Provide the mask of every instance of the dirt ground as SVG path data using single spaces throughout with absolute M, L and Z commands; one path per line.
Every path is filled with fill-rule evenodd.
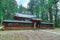
M 45 32 L 41 30 L 10 30 L 8 31 L 0 31 L 0 40 L 60 40 L 60 35 L 55 34 L 47 32 Z

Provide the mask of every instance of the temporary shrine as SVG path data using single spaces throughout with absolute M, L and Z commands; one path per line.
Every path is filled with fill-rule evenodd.
M 15 17 L 14 15 L 14 20 L 3 20 L 4 28 L 9 29 L 17 29 L 15 28 L 20 29 L 25 28 L 23 29 L 27 28 L 26 29 L 32 28 L 36 29 L 37 28 L 46 28 L 44 29 L 49 28 L 53 28 L 53 23 L 47 22 L 42 22 L 42 20 L 37 18 L 36 17 L 36 16 L 29 14 L 16 13 Z

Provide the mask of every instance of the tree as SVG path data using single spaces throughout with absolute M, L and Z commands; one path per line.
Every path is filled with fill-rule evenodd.
M 52 22 L 53 21 L 53 16 L 54 16 L 54 18 L 55 20 L 54 20 L 54 26 L 57 27 L 58 24 L 58 19 L 57 18 L 59 18 L 57 16 L 58 9 L 57 9 L 57 3 L 59 0 L 49 0 L 48 2 L 50 3 L 48 4 L 49 15 L 50 15 L 50 22 Z M 49 5 L 50 4 L 50 6 Z M 54 15 L 53 15 L 54 14 Z
M 40 14 L 39 16 L 39 10 L 40 0 L 30 0 L 29 4 L 27 5 L 29 5 L 28 10 L 32 13 L 30 14 L 36 15 L 39 19 Z
M 17 4 L 15 0 L 0 0 L 0 15 L 1 25 L 2 23 L 3 18 L 4 20 L 9 19 L 13 19 L 14 12 L 15 14 L 17 11 Z
M 55 25 L 57 24 L 57 11 L 59 10 L 57 9 L 57 2 L 58 2 L 58 0 L 30 0 L 30 2 L 29 2 L 29 11 L 34 15 L 36 15 L 37 17 L 40 18 L 39 15 L 41 15 L 41 18 L 43 21 L 46 20 L 47 21 L 53 22 L 53 16 L 55 16 L 55 23 L 56 23 Z M 55 11 L 52 11 L 55 10 Z M 53 6 L 55 6 L 53 7 Z M 54 13 L 54 12 L 56 12 Z M 53 9 L 54 8 L 54 9 Z M 48 19 L 49 19 L 49 20 Z
M 33 11 L 34 13 L 34 0 L 30 0 L 29 5 L 28 3 L 29 7 L 28 10 L 34 15 Z
M 50 20 L 48 21 L 53 22 L 53 16 L 52 9 L 52 5 L 49 9 L 48 7 L 49 17 Z
M 2 0 L 0 0 L 0 23 L 2 26 L 3 14 L 3 9 Z
M 21 5 L 20 5 L 18 9 L 18 12 L 21 13 L 26 13 L 27 9 Z
M 3 5 L 4 3 L 3 7 L 4 17 L 5 21 L 7 19 L 13 19 L 14 12 L 15 14 L 17 11 L 17 4 L 15 0 L 3 0 Z
M 57 14 L 58 16 L 57 11 L 58 13 L 57 2 L 60 0 L 54 0 L 54 4 L 53 2 L 54 6 L 54 10 L 53 8 L 54 12 L 55 21 L 54 19 L 55 23 L 55 27 L 58 27 L 58 18 Z
M 48 6 L 49 18 L 50 20 L 48 21 L 53 22 L 53 7 L 52 9 L 54 1 L 55 0 L 48 0 Z M 49 7 L 49 5 L 50 5 L 50 6 Z

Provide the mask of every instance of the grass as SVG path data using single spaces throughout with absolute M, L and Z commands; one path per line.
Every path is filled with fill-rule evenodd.
M 55 28 L 54 31 L 59 32 L 60 32 L 60 28 Z
M 60 30 L 60 28 L 55 28 L 55 30 Z
M 6 32 L 3 28 L 3 26 L 1 26 L 0 29 L 0 40 L 27 40 L 27 38 L 25 36 L 18 33 L 10 33 L 12 32 L 8 33 L 10 32 L 6 30 Z M 2 31 L 3 30 L 5 31 Z
M 59 32 L 60 34 L 60 28 L 56 28 L 52 29 L 41 29 L 44 30 L 48 30 L 53 32 L 57 32 L 58 33 Z
M 7 34 L 3 32 L 4 33 L 0 34 L 0 40 L 27 40 L 27 38 L 26 37 L 22 35 L 17 33 L 18 34 L 15 33 L 11 34 L 7 33 Z

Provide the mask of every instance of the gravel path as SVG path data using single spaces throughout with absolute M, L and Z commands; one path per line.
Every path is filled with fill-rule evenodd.
M 14 31 L 0 31 L 0 34 L 3 34 L 3 35 L 0 35 L 0 38 L 2 40 L 1 38 L 5 38 L 5 36 L 7 36 L 7 38 L 10 37 L 10 34 L 12 36 L 16 35 L 16 37 L 12 37 L 16 39 L 17 38 L 17 40 L 60 40 L 60 35 L 54 34 L 53 33 L 45 32 L 41 30 L 16 30 L 16 31 L 15 30 Z M 22 38 L 22 39 L 19 39 L 19 38 Z M 6 35 L 8 34 L 9 36 Z M 4 35 L 4 36 L 3 36 Z M 1 36 L 2 36 L 2 37 Z M 23 36 L 24 36 L 24 37 Z M 17 37 L 18 37 L 18 38 Z M 5 40 L 5 39 L 4 40 Z

